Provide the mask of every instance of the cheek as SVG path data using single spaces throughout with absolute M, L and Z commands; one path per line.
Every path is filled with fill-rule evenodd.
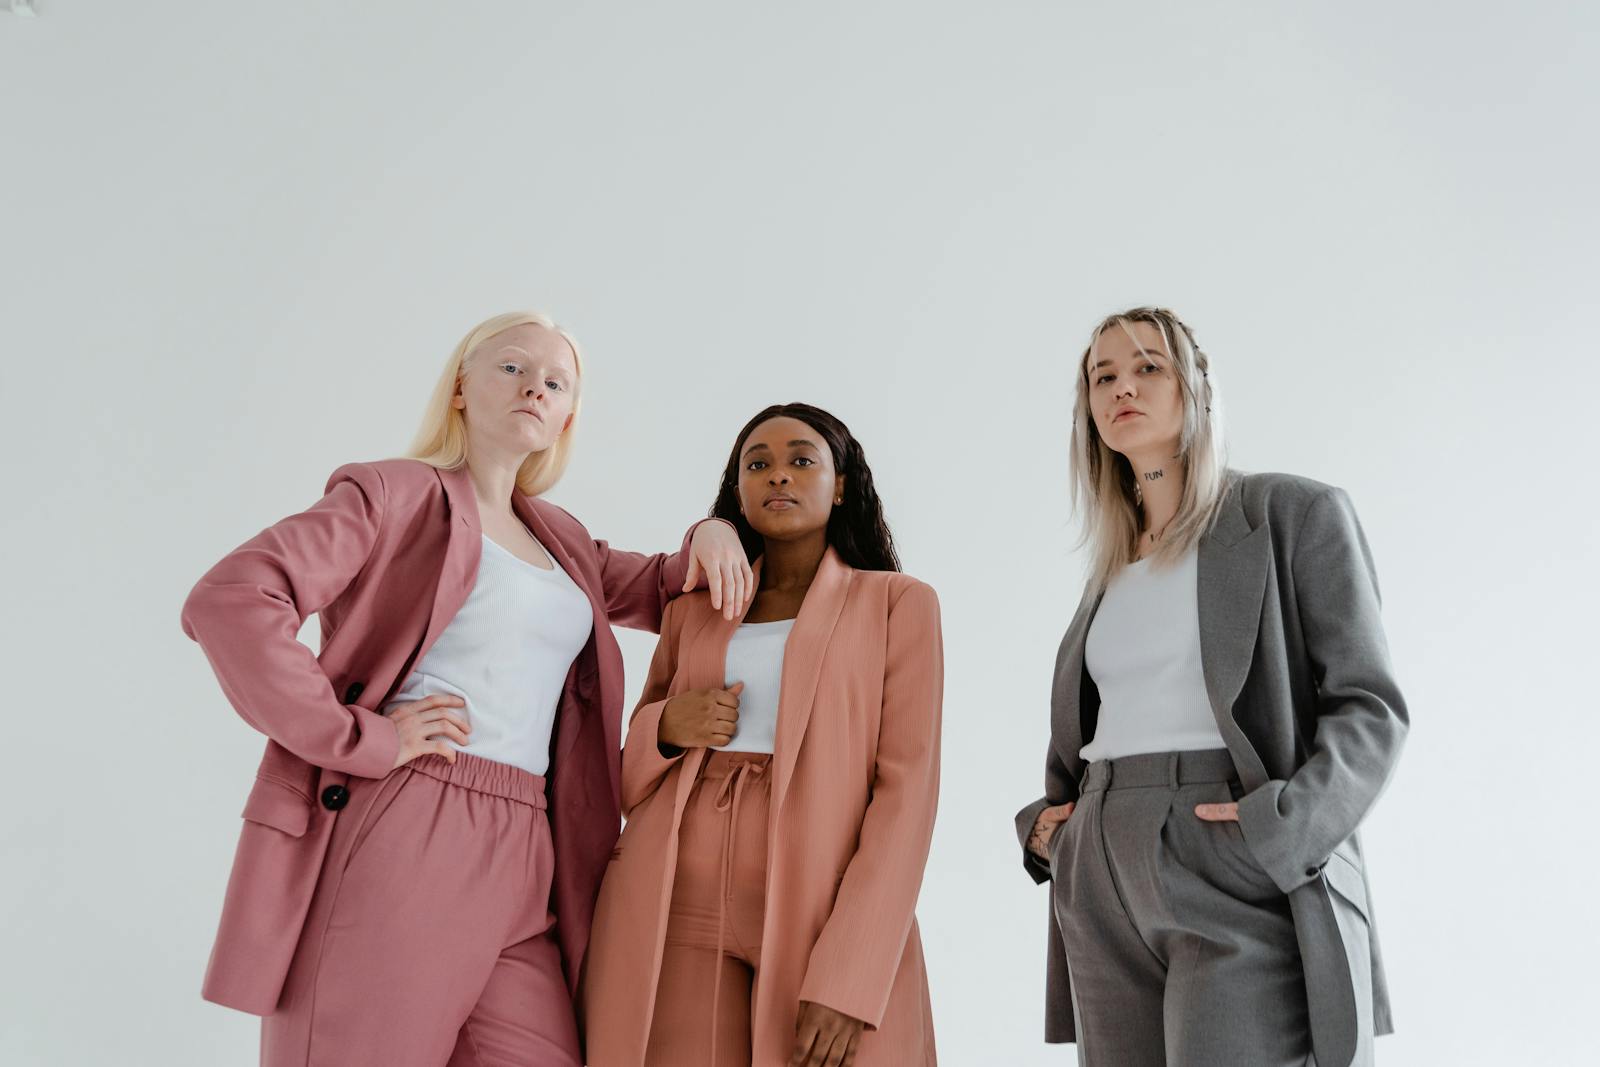
M 1163 382 L 1165 396 L 1164 400 L 1170 419 L 1176 424 L 1181 425 L 1183 418 L 1183 406 L 1182 393 L 1177 382 L 1170 378 L 1166 378 Z
M 1091 405 L 1091 419 L 1103 438 L 1109 432 L 1114 432 L 1116 428 L 1110 421 L 1111 410 L 1112 404 L 1107 400 L 1096 400 Z
M 509 390 L 506 383 L 508 376 L 501 374 L 488 374 L 479 372 L 471 375 L 464 379 L 461 392 L 469 408 L 492 401 L 498 401 Z

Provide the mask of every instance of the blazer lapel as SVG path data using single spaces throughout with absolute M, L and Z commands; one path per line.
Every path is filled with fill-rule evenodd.
M 589 600 L 593 617 L 593 631 L 591 640 L 598 644 L 610 631 L 602 590 L 593 588 L 570 547 L 559 536 L 544 518 L 538 502 L 519 491 L 512 494 L 513 511 Z M 563 765 L 580 735 L 578 724 L 567 725 L 559 720 L 554 732 L 555 748 L 551 755 L 551 768 Z M 581 714 L 587 705 L 580 701 L 563 701 L 559 713 L 564 719 L 568 714 Z M 594 705 L 606 707 L 605 676 L 602 670 L 594 683 L 602 689 Z M 619 770 L 610 760 L 605 765 L 613 778 L 612 787 L 620 789 L 620 782 L 614 779 Z
M 775 813 L 780 807 L 794 770 L 799 750 L 812 709 L 826 650 L 845 603 L 854 572 L 830 546 L 823 558 L 786 641 L 780 687 L 779 710 L 776 726 L 772 809 Z M 721 653 L 725 658 L 726 644 L 724 640 Z
M 466 470 L 464 466 L 454 470 L 435 470 L 445 492 L 450 515 L 450 526 L 444 561 L 440 572 L 426 633 L 412 664 L 419 662 L 465 602 L 474 585 L 481 557 L 481 530 L 475 494 Z
M 1243 511 L 1241 487 L 1235 479 L 1211 530 L 1201 539 L 1198 556 L 1198 606 L 1203 675 L 1212 707 L 1222 733 L 1238 756 L 1241 742 L 1252 763 L 1259 765 L 1259 759 L 1236 725 L 1232 710 L 1246 680 L 1253 659 L 1259 628 L 1263 598 L 1272 558 L 1270 532 L 1265 525 L 1252 529 Z
M 1088 630 L 1104 594 L 1102 589 L 1092 597 L 1086 596 L 1082 599 L 1077 613 L 1068 627 L 1058 654 L 1058 662 L 1052 690 L 1052 741 L 1057 747 L 1059 757 L 1076 779 L 1081 777 L 1082 762 L 1078 754 L 1094 728 L 1094 723 L 1084 723 L 1082 697 L 1085 680 L 1085 649 Z
M 590 588 L 587 577 L 581 570 L 577 561 L 568 545 L 563 542 L 545 520 L 537 503 L 519 491 L 512 494 L 513 511 L 535 536 L 542 545 L 588 597 L 595 611 L 597 624 L 605 620 L 604 605 L 596 590 Z
M 729 683 L 726 673 L 726 660 L 728 648 L 734 633 L 744 620 L 754 601 L 752 597 L 750 604 L 745 605 L 733 619 L 729 620 L 706 602 L 707 619 L 691 646 L 694 659 L 687 666 L 686 677 L 691 688 L 707 687 L 722 688 Z M 752 563 L 753 582 L 758 589 L 763 561 L 760 557 Z

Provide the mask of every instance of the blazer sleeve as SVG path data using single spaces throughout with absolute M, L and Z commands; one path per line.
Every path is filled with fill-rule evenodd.
M 312 651 L 295 637 L 306 618 L 335 600 L 359 576 L 376 543 L 385 503 L 383 479 L 372 466 L 351 463 L 331 475 L 324 497 L 309 509 L 270 526 L 222 559 L 198 581 L 182 608 L 182 630 L 201 646 L 233 708 L 251 725 L 314 766 L 362 777 L 381 778 L 391 770 L 400 748 L 395 725 L 366 707 L 342 704 Z
M 622 811 L 625 817 L 654 793 L 670 771 L 682 758 L 686 750 L 678 749 L 670 756 L 663 755 L 657 741 L 660 720 L 677 667 L 678 643 L 683 632 L 680 613 L 669 604 L 662 617 L 662 630 L 638 705 L 632 717 L 625 737 L 622 758 Z
M 829 918 L 811 952 L 799 998 L 829 1007 L 876 1029 L 882 1020 L 910 931 L 934 827 L 938 793 L 943 675 L 942 639 L 938 601 L 933 588 L 919 582 L 907 588 L 890 608 L 882 709 L 871 798 L 865 810 L 856 851 L 846 869 Z
M 711 521 L 726 522 L 720 519 L 703 519 L 690 526 L 677 553 L 646 554 L 614 549 L 604 540 L 594 540 L 608 619 L 614 624 L 650 632 L 659 632 L 666 605 L 674 598 L 682 594 L 691 559 L 691 546 L 694 533 L 702 523 Z M 695 588 L 703 588 L 706 583 L 704 576 Z
M 1015 829 L 1021 849 L 1024 869 L 1037 884 L 1051 879 L 1049 864 L 1034 854 L 1026 845 L 1039 816 L 1045 808 L 1060 805 L 1076 799 L 1078 795 L 1077 783 L 1071 776 L 1052 739 L 1048 745 L 1045 764 L 1045 795 L 1020 810 L 1015 817 Z M 1070 650 L 1071 630 L 1059 646 L 1053 678 L 1051 716 L 1054 723 L 1056 709 L 1064 698 L 1062 688 L 1067 685 L 1076 685 L 1080 679 L 1064 677 L 1064 663 Z
M 1308 758 L 1288 780 L 1271 780 L 1239 801 L 1239 826 L 1252 853 L 1281 889 L 1288 892 L 1316 878 L 1336 846 L 1355 831 L 1390 779 L 1398 760 L 1409 725 L 1407 708 L 1394 676 L 1380 613 L 1380 593 L 1371 554 L 1353 506 L 1344 491 L 1329 488 L 1309 504 L 1292 553 L 1292 574 L 1305 646 L 1316 682 L 1318 703 L 1314 737 L 1307 738 Z
M 1066 768 L 1052 743 L 1048 748 L 1045 771 L 1046 792 L 1044 796 L 1021 809 L 1015 817 L 1015 828 L 1021 848 L 1024 868 L 1037 884 L 1051 879 L 1050 865 L 1028 849 L 1028 839 L 1043 809 L 1066 803 L 1073 798 L 1072 784 Z

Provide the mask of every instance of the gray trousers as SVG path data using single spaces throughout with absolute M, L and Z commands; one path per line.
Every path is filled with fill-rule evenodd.
M 1193 813 L 1197 804 L 1234 801 L 1240 791 L 1230 756 L 1224 749 L 1133 756 L 1087 766 L 1075 810 L 1050 841 L 1053 899 L 1071 979 L 1080 1064 L 1090 1067 L 1298 1067 L 1311 1063 L 1307 999 L 1298 943 L 1287 899 L 1251 856 L 1236 822 L 1205 822 Z

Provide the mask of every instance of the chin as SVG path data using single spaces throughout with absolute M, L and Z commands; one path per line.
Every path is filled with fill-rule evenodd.
M 799 524 L 792 521 L 784 521 L 783 517 L 767 515 L 763 513 L 759 516 L 761 521 L 751 521 L 752 528 L 763 537 L 767 537 L 777 540 L 790 540 L 805 531 L 796 528 Z
M 531 453 L 541 452 L 548 448 L 554 441 L 546 439 L 546 435 L 536 431 L 531 432 L 526 430 L 518 436 L 518 443 L 520 448 Z
M 1124 431 L 1120 427 L 1114 429 L 1122 431 L 1103 435 L 1104 440 L 1113 450 L 1125 454 L 1146 449 L 1161 442 L 1162 434 L 1153 432 L 1139 432 L 1131 427 Z M 1143 425 L 1144 420 L 1134 420 L 1142 430 L 1148 431 L 1149 427 Z

